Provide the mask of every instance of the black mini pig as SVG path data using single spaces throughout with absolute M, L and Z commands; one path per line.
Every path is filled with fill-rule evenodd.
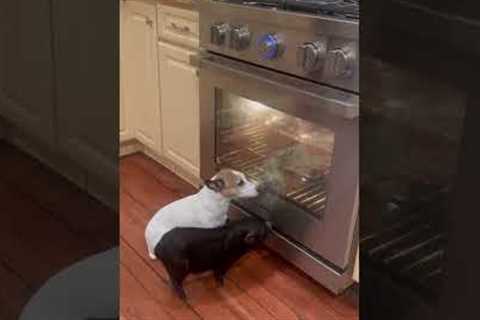
M 184 280 L 189 273 L 198 273 L 213 270 L 215 278 L 220 285 L 222 285 L 224 276 L 228 270 L 239 258 L 256 245 L 261 243 L 265 239 L 269 229 L 266 223 L 254 218 L 244 218 L 244 219 L 232 222 L 222 227 L 209 229 L 203 228 L 175 228 L 165 234 L 155 248 L 155 254 L 164 264 L 169 274 L 171 286 L 181 299 L 187 299 L 182 284 Z

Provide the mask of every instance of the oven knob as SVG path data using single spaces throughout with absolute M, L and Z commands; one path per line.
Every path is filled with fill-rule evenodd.
M 217 45 L 217 46 L 221 46 L 225 44 L 226 37 L 228 30 L 228 25 L 224 23 L 217 23 L 219 24 L 212 25 L 210 28 L 211 43 Z
M 230 46 L 234 49 L 238 51 L 246 49 L 250 44 L 251 37 L 250 33 L 246 27 L 236 27 L 231 30 L 231 33 Z
M 262 59 L 267 60 L 271 60 L 276 58 L 281 55 L 282 47 L 282 43 L 280 39 L 274 34 L 266 34 L 258 39 L 257 46 L 260 55 Z
M 321 41 L 316 41 L 318 42 L 313 42 L 305 43 L 297 48 L 297 63 L 303 70 L 308 72 L 318 70 L 322 66 L 324 61 L 326 57 L 327 47 L 325 42 Z
M 329 50 L 327 57 L 327 72 L 330 77 L 341 77 L 346 78 L 352 75 L 355 62 L 356 59 L 354 50 L 349 47 L 345 47 Z

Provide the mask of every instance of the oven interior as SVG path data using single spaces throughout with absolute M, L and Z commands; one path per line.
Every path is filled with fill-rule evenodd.
M 229 167 L 243 172 L 259 185 L 260 195 L 253 203 L 256 208 L 269 214 L 280 207 L 295 208 L 320 220 L 325 212 L 328 199 L 328 177 L 334 149 L 335 137 L 332 131 L 315 124 L 287 114 L 255 101 L 230 93 L 222 91 L 217 93 L 216 124 L 216 162 L 219 167 Z

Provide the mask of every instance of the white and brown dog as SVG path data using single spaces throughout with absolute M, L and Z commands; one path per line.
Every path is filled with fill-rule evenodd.
M 241 198 L 250 198 L 258 195 L 257 189 L 255 184 L 247 179 L 245 175 L 241 172 L 229 169 L 222 169 L 212 178 L 205 182 L 205 186 L 200 189 L 198 193 L 173 202 L 162 208 L 155 214 L 148 224 L 145 231 L 145 236 L 149 255 L 151 259 L 156 259 L 154 252 L 155 247 L 166 233 L 174 228 L 180 227 L 216 228 L 225 224 L 227 220 L 227 212 L 232 199 Z

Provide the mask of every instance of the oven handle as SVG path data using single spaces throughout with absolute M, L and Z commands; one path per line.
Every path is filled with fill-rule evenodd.
M 209 53 L 205 51 L 191 57 L 191 63 L 201 69 L 209 70 L 231 74 L 233 76 L 237 75 L 243 78 L 248 78 L 254 81 L 259 81 L 265 83 L 291 91 L 300 92 L 301 94 L 311 96 L 321 101 L 322 109 L 335 116 L 341 117 L 348 120 L 353 120 L 359 117 L 359 98 L 357 94 L 336 89 L 276 72 L 224 57 Z

